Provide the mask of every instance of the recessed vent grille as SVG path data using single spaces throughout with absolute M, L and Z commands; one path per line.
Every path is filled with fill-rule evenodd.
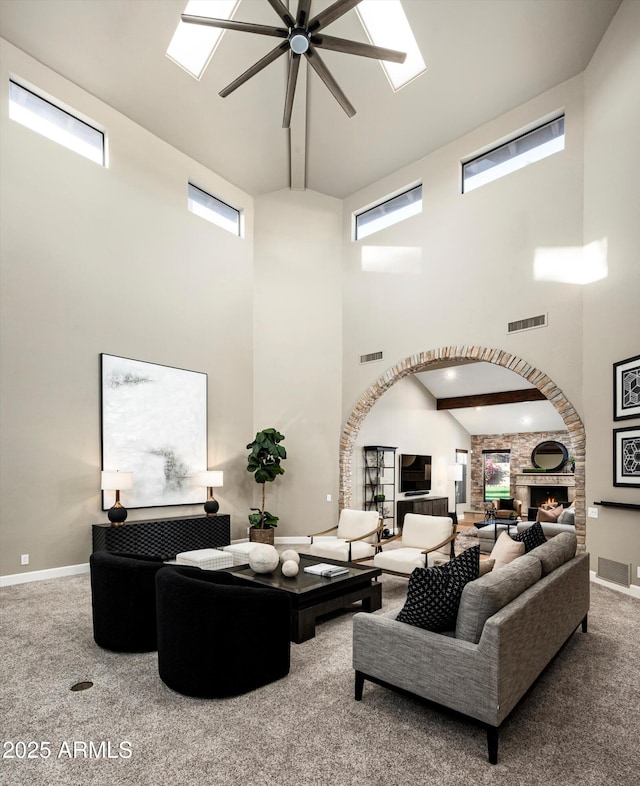
M 360 355 L 360 364 L 368 363 L 381 360 L 383 359 L 383 354 L 384 353 L 381 351 Z
M 548 323 L 547 314 L 543 314 L 537 316 L 524 319 L 508 323 L 508 333 L 523 331 L 535 328 L 546 327 Z
M 628 587 L 630 586 L 630 571 L 631 565 L 610 560 L 605 558 L 599 557 L 597 575 L 600 578 Z

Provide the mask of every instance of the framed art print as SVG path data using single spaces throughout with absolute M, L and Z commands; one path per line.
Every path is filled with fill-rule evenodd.
M 614 463 L 613 486 L 635 487 L 640 488 L 640 426 L 634 427 L 614 429 L 613 434 L 613 449 Z
M 108 471 L 125 471 L 133 473 L 133 488 L 122 492 L 122 501 L 126 508 L 133 508 L 204 503 L 207 489 L 196 484 L 195 475 L 207 469 L 207 374 L 105 354 L 101 354 L 101 393 L 102 469 Z M 114 500 L 114 493 L 104 491 L 103 496 L 103 510 L 110 508 Z
M 632 418 L 640 418 L 640 355 L 618 362 L 613 365 L 614 380 L 613 384 L 614 396 L 614 421 Z

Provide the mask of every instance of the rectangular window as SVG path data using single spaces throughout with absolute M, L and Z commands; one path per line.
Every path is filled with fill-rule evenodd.
M 188 183 L 188 207 L 189 211 L 209 221 L 239 237 L 241 233 L 241 212 L 190 183 Z
M 462 163 L 462 191 L 465 193 L 564 149 L 565 143 L 565 124 L 563 115 L 481 155 Z
M 355 215 L 355 240 L 359 240 L 385 228 L 418 214 L 422 212 L 422 186 L 421 184 L 406 191 L 360 213 Z
M 9 117 L 19 123 L 71 150 L 105 167 L 105 138 L 102 132 L 10 79 Z
M 504 451 L 483 451 L 483 464 L 484 498 L 485 502 L 492 502 L 496 499 L 508 499 L 511 497 L 510 490 L 510 450 Z

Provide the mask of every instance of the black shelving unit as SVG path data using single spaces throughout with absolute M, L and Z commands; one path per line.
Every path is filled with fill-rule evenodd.
M 386 528 L 392 535 L 396 534 L 395 519 L 396 459 L 396 447 L 382 446 L 365 446 L 363 450 L 364 456 L 364 493 L 363 497 L 365 510 L 377 510 Z

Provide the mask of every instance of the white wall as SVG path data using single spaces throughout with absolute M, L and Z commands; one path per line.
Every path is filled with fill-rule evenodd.
M 584 413 L 587 426 L 587 471 L 586 494 L 587 504 L 607 500 L 640 504 L 640 489 L 614 487 L 612 476 L 612 432 L 614 428 L 640 426 L 640 418 L 615 422 L 612 418 L 612 363 L 640 354 L 640 266 L 637 259 L 640 246 L 640 228 L 638 206 L 638 172 L 640 168 L 640 93 L 637 86 L 640 69 L 640 3 L 624 0 L 585 74 L 585 189 L 584 194 L 585 242 L 606 237 L 608 248 L 608 277 L 585 288 L 584 303 Z M 597 556 L 631 565 L 632 583 L 640 585 L 637 573 L 640 563 L 640 512 L 600 507 L 598 520 L 587 519 L 587 547 L 592 555 L 591 570 L 597 570 Z
M 341 238 L 341 201 L 309 191 L 299 192 L 284 190 L 256 198 L 254 306 L 255 351 L 254 404 L 254 431 L 273 426 L 284 434 L 288 458 L 283 465 L 286 474 L 267 486 L 266 509 L 280 517 L 277 536 L 298 535 L 320 531 L 335 525 L 338 515 L 338 449 L 341 421 Z M 254 482 L 254 503 L 259 501 L 260 489 Z M 326 494 L 331 494 L 332 502 L 326 502 Z
M 582 78 L 578 76 L 345 200 L 344 245 L 344 415 L 350 412 L 364 390 L 388 368 L 411 354 L 448 345 L 475 345 L 500 348 L 520 356 L 536 367 L 544 370 L 563 390 L 577 410 L 581 411 L 582 327 L 582 289 L 580 285 L 535 280 L 533 263 L 536 247 L 582 245 Z M 467 194 L 460 195 L 460 160 L 563 107 L 566 114 L 566 150 Z M 393 192 L 417 182 L 423 182 L 423 213 L 355 243 L 350 239 L 352 213 Z M 394 249 L 414 248 L 420 259 L 418 272 L 363 272 L 361 264 L 361 248 L 371 245 L 387 249 L 391 267 L 398 256 Z M 549 328 L 507 336 L 507 322 L 549 312 Z M 359 366 L 358 355 L 379 350 L 385 352 L 384 362 Z
M 456 462 L 456 449 L 470 451 L 470 436 L 448 412 L 436 410 L 436 400 L 414 376 L 408 376 L 398 382 L 374 404 L 357 437 L 353 463 L 354 483 L 352 503 L 355 508 L 362 507 L 363 500 L 364 456 L 362 449 L 365 445 L 381 445 L 397 447 L 396 458 L 396 500 L 404 498 L 404 494 L 399 493 L 398 459 L 402 453 L 426 454 L 432 456 L 432 484 L 431 495 L 448 497 L 450 502 L 448 510 L 453 510 L 454 482 L 447 479 L 447 466 Z M 470 505 L 461 503 L 457 512 L 461 516 Z
M 252 404 L 253 205 L 250 197 L 7 43 L 1 42 L 0 89 L 0 147 L 2 236 L 1 339 L 2 412 L 0 498 L 1 575 L 87 562 L 91 547 L 91 523 L 108 520 L 101 508 L 99 473 L 101 468 L 99 358 L 102 352 L 204 372 L 209 374 L 209 466 L 226 470 L 224 489 L 220 489 L 221 512 L 231 513 L 235 536 L 236 511 L 245 509 L 249 488 L 244 470 L 245 445 L 253 427 Z M 108 132 L 109 168 L 103 168 L 8 119 L 8 80 L 11 73 L 78 111 Z M 245 210 L 246 238 L 242 240 L 187 212 L 187 180 Z M 129 520 L 201 513 L 201 506 L 130 510 Z M 30 553 L 29 567 L 20 567 L 20 554 Z

